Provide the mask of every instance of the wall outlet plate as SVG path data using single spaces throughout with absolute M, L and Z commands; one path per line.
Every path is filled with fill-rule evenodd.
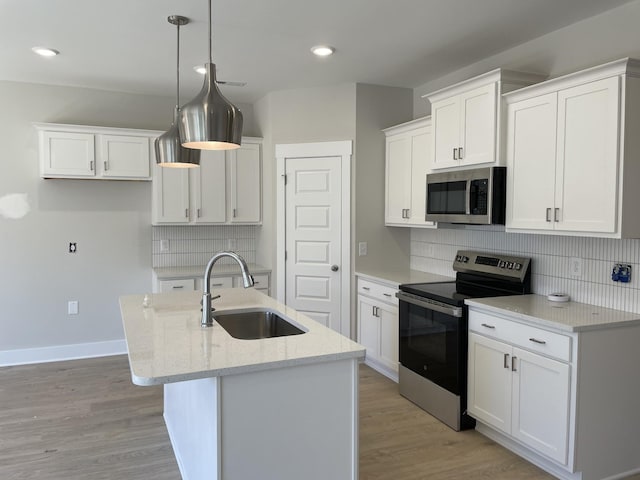
M 359 242 L 358 245 L 358 255 L 361 256 L 366 256 L 367 254 L 367 249 L 368 247 L 367 242 Z
M 618 263 L 614 265 L 611 277 L 614 282 L 621 282 L 626 283 L 630 282 L 631 278 L 631 265 L 627 264 Z
M 581 277 L 582 275 L 582 258 L 575 257 L 571 257 L 569 261 L 569 274 L 572 276 L 577 277 Z
M 168 239 L 161 239 L 160 242 L 160 251 L 163 252 L 169 252 L 170 250 L 170 243 Z
M 68 315 L 77 315 L 79 310 L 79 305 L 78 301 L 69 301 L 68 304 Z

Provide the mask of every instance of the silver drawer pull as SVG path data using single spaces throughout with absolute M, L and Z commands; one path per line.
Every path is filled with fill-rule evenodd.
M 546 341 L 535 339 L 537 338 L 530 338 L 529 340 L 532 342 L 543 345 L 546 344 Z
M 362 287 L 363 290 L 365 290 L 369 291 L 370 289 L 370 287 Z
M 515 372 L 517 371 L 516 364 L 517 357 L 515 356 L 513 356 L 511 360 L 511 369 L 514 373 Z
M 223 283 L 211 283 L 211 286 L 215 286 L 218 287 L 223 286 Z
M 182 285 L 178 286 L 172 286 L 173 289 L 182 289 L 185 287 Z
M 491 329 L 495 329 L 495 326 L 484 323 L 480 324 L 484 327 Z
M 384 296 L 388 297 L 392 297 L 392 295 L 387 293 L 383 293 Z
M 509 354 L 507 353 L 505 353 L 504 356 L 503 366 L 505 369 L 509 369 Z

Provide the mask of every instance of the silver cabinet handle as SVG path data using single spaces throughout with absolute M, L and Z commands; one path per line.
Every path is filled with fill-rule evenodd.
M 457 148 L 453 148 L 453 159 L 455 160 L 459 159 L 457 157 L 457 150 L 458 150 Z
M 90 161 L 90 170 L 93 171 L 94 171 L 94 161 Z
M 392 296 L 391 294 L 387 293 L 383 293 L 384 296 L 391 298 Z
M 331 266 L 331 271 L 335 272 L 339 270 L 339 266 L 334 264 L 334 265 Z
M 482 323 L 481 325 L 486 328 L 493 329 L 495 329 L 495 326 L 494 325 L 490 325 L 485 323 Z
M 516 367 L 516 363 L 517 357 L 513 356 L 511 360 L 511 369 L 514 373 L 515 372 L 517 371 Z
M 197 217 L 200 218 L 201 216 L 201 209 L 199 208 L 197 208 Z
M 463 147 L 459 147 L 458 150 L 458 160 L 462 160 L 463 158 Z
M 237 211 L 235 208 L 232 211 L 232 215 L 234 219 L 237 215 Z
M 172 289 L 182 289 L 185 287 L 182 285 L 178 285 L 180 286 L 172 286 Z
M 560 221 L 559 216 L 560 216 L 559 214 L 560 212 L 559 211 L 560 209 L 559 208 L 555 208 L 554 211 L 554 222 L 558 222 Z
M 362 289 L 368 291 L 370 290 L 370 287 L 364 287 L 363 285 Z
M 546 211 L 546 220 L 547 222 L 551 222 L 550 216 L 551 214 L 551 208 L 547 208 Z
M 507 353 L 504 354 L 503 367 L 506 369 L 510 368 L 509 367 L 509 354 Z
M 189 216 L 189 209 L 187 209 L 189 208 L 185 209 L 185 217 L 188 218 Z
M 107 161 L 105 161 L 103 162 L 104 168 L 104 170 L 107 171 L 108 169 L 108 165 Z
M 545 345 L 546 343 L 546 341 L 535 339 L 537 338 L 529 338 L 530 341 L 541 345 Z

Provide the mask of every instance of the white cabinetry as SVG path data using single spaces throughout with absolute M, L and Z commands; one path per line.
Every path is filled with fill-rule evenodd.
M 117 180 L 151 180 L 151 165 L 154 161 L 153 142 L 162 132 L 157 131 L 57 124 L 45 124 L 39 123 L 34 125 L 39 132 L 40 175 L 44 178 L 106 179 Z
M 640 200 L 637 184 L 640 179 L 640 165 L 628 160 L 640 150 L 640 142 L 635 133 L 640 125 L 640 108 L 637 101 L 640 95 L 640 80 L 635 75 L 640 73 L 638 62 L 626 59 L 549 81 L 505 95 L 507 122 L 506 145 L 507 179 L 507 211 L 506 228 L 510 231 L 534 231 L 566 235 L 586 235 L 619 238 L 640 236 L 640 222 L 634 209 Z
M 202 273 L 197 276 L 185 276 L 178 279 L 178 274 L 173 278 L 158 279 L 155 271 L 153 277 L 153 284 L 154 292 L 161 293 L 175 291 L 185 291 L 202 290 L 203 282 L 204 267 L 202 267 Z M 244 288 L 241 274 L 212 274 L 210 281 L 210 288 L 214 291 L 223 288 Z M 270 272 L 264 272 L 253 275 L 254 281 L 254 288 L 267 295 L 270 293 Z
M 599 480 L 603 478 L 624 478 L 640 471 L 640 441 L 637 437 L 640 418 L 632 412 L 640 395 L 640 383 L 628 379 L 636 377 L 639 358 L 637 345 L 640 340 L 640 324 L 636 315 L 571 302 L 565 305 L 552 305 L 543 297 L 531 295 L 521 299 L 493 302 L 508 304 L 508 309 L 485 309 L 482 300 L 472 301 L 469 308 L 468 377 L 468 413 L 477 420 L 476 429 L 559 478 L 571 480 Z M 539 313 L 540 317 L 530 317 L 522 311 Z
M 448 168 L 480 164 L 502 164 L 499 151 L 501 107 L 500 94 L 541 80 L 541 76 L 497 69 L 487 73 L 423 96 L 430 101 L 433 126 L 433 141 L 431 147 L 432 169 Z
M 159 288 L 159 292 L 162 293 L 180 291 L 194 291 L 194 279 L 189 278 L 187 279 L 163 280 L 158 281 Z
M 393 226 L 433 227 L 436 223 L 425 221 L 426 193 L 426 176 L 430 169 L 430 156 L 432 135 L 430 118 L 426 117 L 383 130 L 386 136 L 385 224 Z
M 398 347 L 399 343 L 398 322 L 398 303 L 395 294 L 398 288 L 387 285 L 359 278 L 357 282 L 358 296 L 358 342 L 366 348 L 366 354 L 365 363 L 393 380 L 398 382 Z
M 182 169 L 155 167 L 153 182 L 153 224 L 227 224 L 231 223 L 246 224 L 259 224 L 261 220 L 262 192 L 261 139 L 244 137 L 241 148 L 230 151 L 201 151 L 200 168 Z

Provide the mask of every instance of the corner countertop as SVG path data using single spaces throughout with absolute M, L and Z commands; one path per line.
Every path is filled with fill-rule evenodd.
M 177 279 L 203 277 L 206 266 L 201 266 L 164 267 L 157 267 L 153 268 L 158 280 Z M 237 275 L 241 274 L 239 266 L 235 263 L 231 264 L 223 264 L 217 263 L 212 272 L 212 277 L 217 277 L 229 275 Z M 270 273 L 271 269 L 255 264 L 248 264 L 248 269 L 251 274 L 259 274 Z
M 202 329 L 200 305 L 202 292 L 176 292 L 149 295 L 151 305 L 143 308 L 143 295 L 124 296 L 120 298 L 121 313 L 124 327 L 133 382 L 138 385 L 155 385 L 209 377 L 231 375 L 292 366 L 354 358 L 362 359 L 365 355 L 364 347 L 254 289 L 219 289 L 215 292 L 222 296 L 214 302 L 217 312 L 240 309 L 263 308 L 273 310 L 307 332 L 303 334 L 256 340 L 242 340 L 231 337 L 219 324 Z
M 433 283 L 455 281 L 455 278 L 431 273 L 414 270 L 391 271 L 387 270 L 381 270 L 361 269 L 354 274 L 361 278 L 383 283 L 397 289 L 400 284 L 411 283 Z
M 628 326 L 640 325 L 640 313 L 627 312 L 570 301 L 565 303 L 549 301 L 545 296 L 533 294 L 529 295 L 521 295 L 474 299 L 464 300 L 467 305 L 490 312 L 508 316 L 527 324 L 553 329 L 562 332 L 578 332 L 605 329 Z

